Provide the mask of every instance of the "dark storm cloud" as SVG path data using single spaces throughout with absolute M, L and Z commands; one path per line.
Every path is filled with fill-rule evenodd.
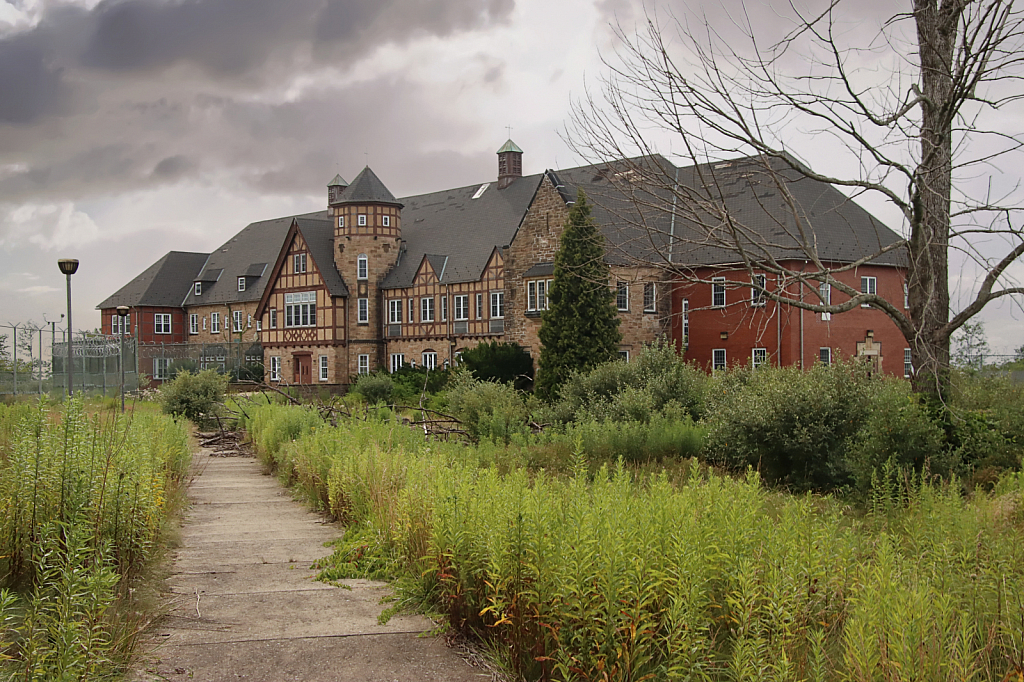
M 30 33 L 10 36 L 0 40 L 0 122 L 22 124 L 30 122 L 41 116 L 58 110 L 66 100 L 67 93 L 62 78 L 62 69 L 53 62 L 49 50 Z

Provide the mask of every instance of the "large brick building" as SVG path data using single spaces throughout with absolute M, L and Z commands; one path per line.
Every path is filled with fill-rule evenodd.
M 537 358 L 540 351 L 538 333 L 553 275 L 553 261 L 565 220 L 580 188 L 594 201 L 593 215 L 605 234 L 611 287 L 615 292 L 623 336 L 620 353 L 626 360 L 646 343 L 667 338 L 707 370 L 747 363 L 807 366 L 841 356 L 863 356 L 885 373 L 904 375 L 902 335 L 882 312 L 871 307 L 831 317 L 764 300 L 763 292 L 740 283 L 751 278 L 728 251 L 693 240 L 677 239 L 688 228 L 684 210 L 636 198 L 638 160 L 522 175 L 523 151 L 510 140 L 498 152 L 497 180 L 417 196 L 396 198 L 368 166 L 350 184 L 338 175 L 327 187 L 327 210 L 252 224 L 207 257 L 198 271 L 178 274 L 185 285 L 178 314 L 194 342 L 212 343 L 232 335 L 261 344 L 267 379 L 273 382 L 339 385 L 364 372 L 410 364 L 438 367 L 456 360 L 458 353 L 483 341 L 500 340 L 519 344 Z M 716 164 L 717 181 L 730 185 L 725 201 L 771 239 L 775 258 L 800 268 L 795 251 L 778 239 L 778 228 L 795 209 L 814 217 L 820 235 L 822 260 L 836 265 L 835 280 L 901 301 L 905 273 L 895 253 L 853 267 L 849 265 L 899 238 L 830 185 L 794 178 L 784 199 L 757 183 L 752 160 Z M 832 295 L 807 284 L 754 274 L 764 291 L 779 285 L 800 296 Z M 679 184 L 699 175 L 698 169 L 678 169 L 661 156 L 642 160 Z

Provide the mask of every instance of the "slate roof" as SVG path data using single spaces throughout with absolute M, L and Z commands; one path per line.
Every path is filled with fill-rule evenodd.
M 472 199 L 482 185 L 477 185 L 403 198 L 402 223 L 402 251 L 399 260 L 385 278 L 381 286 L 384 290 L 412 286 L 416 272 L 425 256 L 430 253 L 430 263 L 445 284 L 478 280 L 495 247 L 503 247 L 511 242 L 540 184 L 543 174 L 518 178 L 506 188 L 498 191 L 496 182 L 490 182 L 478 199 Z
M 251 223 L 210 254 L 201 272 L 191 279 L 203 281 L 201 296 L 196 297 L 191 288 L 183 296 L 184 304 L 180 302 L 176 305 L 196 306 L 259 301 L 268 283 L 271 267 L 267 265 L 276 262 L 283 242 L 294 217 L 289 216 Z M 302 219 L 319 219 L 329 221 L 326 210 L 296 217 Z M 246 290 L 239 293 L 237 283 L 238 277 L 246 277 Z
M 176 307 L 181 305 L 197 274 L 202 268 L 208 256 L 204 253 L 171 251 L 97 306 L 99 310 L 125 305 L 130 307 L 147 306 L 160 307 L 171 306 Z
M 296 217 L 295 221 L 299 231 L 305 241 L 314 262 L 331 296 L 348 296 L 348 290 L 335 264 L 334 257 L 334 240 L 333 221 L 325 215 L 323 218 L 307 216 Z
M 377 203 L 396 204 L 401 207 L 400 203 L 367 165 L 355 178 L 351 184 L 343 190 L 336 204 L 357 203 Z

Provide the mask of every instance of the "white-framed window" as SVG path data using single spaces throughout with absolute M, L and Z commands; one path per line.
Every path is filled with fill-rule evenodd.
M 422 297 L 420 300 L 420 318 L 421 322 L 434 322 L 434 305 L 435 307 L 434 297 L 430 296 L 431 297 Z
M 303 253 L 293 255 L 293 272 L 299 274 L 307 272 L 307 254 Z
M 112 334 L 117 335 L 131 335 L 131 315 L 130 313 L 124 316 L 116 315 L 112 316 Z
M 153 365 L 154 378 L 158 380 L 167 380 L 169 377 L 169 370 L 170 358 L 154 358 Z
M 831 305 L 831 283 L 823 282 L 819 284 L 819 295 L 823 305 Z M 821 319 L 828 322 L 831 318 L 831 312 L 821 312 Z
M 618 281 L 616 284 L 616 306 L 618 311 L 629 311 L 629 290 L 628 283 L 623 281 Z
M 914 369 L 912 361 L 912 352 L 910 348 L 904 348 L 904 377 L 908 378 L 912 376 L 914 372 Z
M 210 317 L 211 321 L 210 325 L 210 329 L 211 333 L 220 333 L 220 313 L 216 312 L 212 312 Z
M 824 365 L 829 366 L 832 364 L 832 347 L 819 347 L 819 362 Z
M 725 277 L 714 277 L 712 280 L 712 307 L 726 307 L 726 298 Z
M 281 381 L 281 356 L 270 356 L 270 381 Z
M 258 332 L 262 331 L 262 321 L 257 319 L 256 324 L 256 331 Z
M 752 368 L 755 369 L 767 364 L 768 360 L 767 348 L 753 348 L 751 357 L 752 363 Z
M 441 321 L 447 321 L 448 317 L 448 296 L 446 295 L 441 298 Z
M 364 253 L 357 257 L 357 280 L 364 280 L 368 279 L 368 258 Z
M 386 227 L 390 227 L 390 216 L 388 215 L 383 215 L 381 218 L 382 222 L 382 226 Z
M 873 276 L 861 276 L 861 294 L 870 294 L 874 295 L 877 294 L 877 279 Z M 860 305 L 865 308 L 872 307 L 867 302 Z
M 468 320 L 469 316 L 469 295 L 456 295 L 454 298 L 454 315 L 453 319 L 456 321 Z
M 233 323 L 233 332 L 238 333 L 243 331 L 243 311 L 232 311 Z
M 358 214 L 357 218 L 357 222 L 358 226 L 367 226 L 367 214 Z
M 246 327 L 247 329 L 252 327 L 252 315 L 247 315 L 247 322 Z
M 370 356 L 367 354 L 359 354 L 357 362 L 357 373 L 360 375 L 364 375 L 369 374 L 369 360 Z
M 202 282 L 198 281 L 194 283 L 194 295 L 197 296 L 201 296 L 202 294 Z
M 690 318 L 688 297 L 687 298 L 682 299 L 682 314 L 683 336 L 683 340 L 684 346 L 688 345 L 689 327 Z
M 421 356 L 422 366 L 429 370 L 433 370 L 436 369 L 437 363 L 437 353 L 433 351 L 424 351 Z
M 202 322 L 202 330 L 206 332 L 207 326 L 207 318 L 203 315 Z
M 338 228 L 344 228 L 345 226 L 345 220 L 344 216 L 339 216 L 338 219 Z
M 726 349 L 713 349 L 712 369 L 715 371 L 726 369 Z
M 246 289 L 246 278 L 243 276 L 237 278 L 237 288 L 239 292 L 244 292 Z
M 322 383 L 328 381 L 328 377 L 329 363 L 327 355 L 319 355 L 319 379 Z
M 314 327 L 317 323 L 317 314 L 316 310 L 317 300 L 317 291 L 312 291 L 305 292 L 285 293 L 285 327 Z
M 504 291 L 495 291 L 490 293 L 490 319 L 504 318 Z
M 618 358 L 625 362 L 629 361 L 629 349 L 620 349 L 618 352 Z
M 548 309 L 548 293 L 550 289 L 551 280 L 535 280 L 527 282 L 527 311 L 542 311 Z
M 368 324 L 368 298 L 359 298 L 357 301 L 357 323 L 362 324 Z
M 656 284 L 652 282 L 644 282 L 643 301 L 643 312 L 648 313 L 656 313 Z
M 904 306 L 905 309 L 909 309 L 909 288 L 907 282 L 903 282 Z
M 199 318 L 198 314 L 189 314 L 189 332 L 194 335 L 199 333 Z
M 479 320 L 484 318 L 483 309 L 483 296 L 480 292 L 475 295 L 475 318 Z
M 394 353 L 390 355 L 390 373 L 398 372 L 405 363 L 404 354 L 400 353 Z
M 766 303 L 766 294 L 765 290 L 767 281 L 766 275 L 760 274 L 756 274 L 752 276 L 751 297 L 751 307 L 763 307 Z
M 415 322 L 415 298 L 408 298 L 408 320 L 410 324 Z
M 166 314 L 156 313 L 154 316 L 154 334 L 172 334 L 171 323 L 171 314 Z
M 388 301 L 389 313 L 388 320 L 389 324 L 400 324 L 402 321 L 402 299 L 391 299 Z
M 277 312 L 276 308 L 272 308 L 268 310 L 268 325 L 270 329 L 277 329 Z

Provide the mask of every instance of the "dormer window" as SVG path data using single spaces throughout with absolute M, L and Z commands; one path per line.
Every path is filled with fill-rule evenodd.
M 382 217 L 382 226 L 386 227 L 390 227 L 390 216 L 386 215 L 385 215 L 383 216 Z
M 366 214 L 359 214 L 357 217 L 357 222 L 358 226 L 366 226 L 367 224 L 367 218 Z
M 306 253 L 294 254 L 293 259 L 293 271 L 297 274 L 305 273 L 307 270 L 307 262 Z
M 344 216 L 339 216 L 338 219 L 338 227 L 343 229 L 345 225 L 345 221 Z
M 202 283 L 198 281 L 194 283 L 194 295 L 197 296 L 201 296 L 202 292 Z
M 244 276 L 242 277 L 238 277 L 237 284 L 237 288 L 239 292 L 244 292 L 246 288 L 246 280 Z
M 368 257 L 365 255 L 360 255 L 357 260 L 357 280 L 364 280 L 368 279 Z

